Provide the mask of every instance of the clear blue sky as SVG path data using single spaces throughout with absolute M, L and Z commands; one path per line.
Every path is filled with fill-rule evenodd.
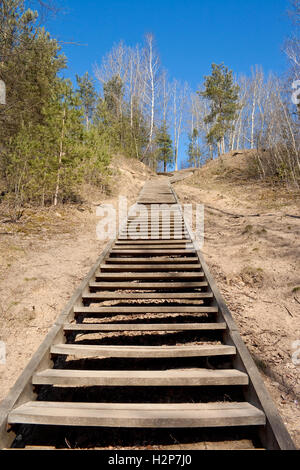
M 73 41 L 82 45 L 64 45 L 63 49 L 68 59 L 68 69 L 63 74 L 73 80 L 76 73 L 81 75 L 88 71 L 93 74 L 93 64 L 101 62 L 101 57 L 110 50 L 113 44 L 122 40 L 129 45 L 142 42 L 144 34 L 151 31 L 155 37 L 162 64 L 169 72 L 169 77 L 189 82 L 194 90 L 203 79 L 203 75 L 209 75 L 211 63 L 224 63 L 237 74 L 250 72 L 251 65 L 262 65 L 266 73 L 272 71 L 279 74 L 284 73 L 287 65 L 282 49 L 285 38 L 289 35 L 292 27 L 287 12 L 289 0 L 131 0 L 60 0 L 59 2 L 64 11 L 56 19 L 48 21 L 47 28 L 52 35 L 63 41 Z M 181 156 L 185 152 L 182 147 Z

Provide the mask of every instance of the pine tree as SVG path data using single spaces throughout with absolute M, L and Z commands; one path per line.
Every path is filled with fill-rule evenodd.
M 97 97 L 97 93 L 95 89 L 94 81 L 90 77 L 87 71 L 82 77 L 76 75 L 76 79 L 78 87 L 79 87 L 78 92 L 80 98 L 82 103 L 84 114 L 86 124 L 86 128 L 89 129 L 89 125 L 93 115 L 95 107 Z
M 212 63 L 212 74 L 205 77 L 205 91 L 196 93 L 210 100 L 210 112 L 206 117 L 205 122 L 211 124 L 211 128 L 206 137 L 209 144 L 218 144 L 219 154 L 225 153 L 225 137 L 228 131 L 232 128 L 232 124 L 236 117 L 236 113 L 239 108 L 238 95 L 239 89 L 238 85 L 234 85 L 232 72 L 223 64 L 217 65 Z
M 7 106 L 0 110 L 0 140 L 5 145 L 6 140 L 16 135 L 23 126 L 32 123 L 40 123 L 43 118 L 41 111 L 44 105 L 51 99 L 52 85 L 56 78 L 58 72 L 65 67 L 65 57 L 59 54 L 60 49 L 56 41 L 50 38 L 50 36 L 44 29 L 37 26 L 37 13 L 25 9 L 23 0 L 3 0 L 0 5 L 0 77 L 6 85 L 7 97 L 6 96 Z
M 188 155 L 189 157 L 188 162 L 190 166 L 197 167 L 199 168 L 201 164 L 201 159 L 202 153 L 198 140 L 199 131 L 195 128 L 194 128 L 193 132 L 189 136 L 189 138 L 190 142 L 188 148 Z
M 156 154 L 158 164 L 161 163 L 163 164 L 163 171 L 166 172 L 167 170 L 167 166 L 174 162 L 174 156 L 173 145 L 172 140 L 168 132 L 167 124 L 164 120 L 161 126 L 156 133 L 156 137 L 155 141 L 158 148 Z

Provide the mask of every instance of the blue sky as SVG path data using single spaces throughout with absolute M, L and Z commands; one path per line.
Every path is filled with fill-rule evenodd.
M 193 89 L 197 89 L 197 85 L 202 82 L 203 76 L 209 74 L 212 62 L 219 63 L 223 62 L 238 75 L 242 73 L 249 74 L 251 65 L 262 65 L 266 73 L 270 71 L 280 74 L 285 72 L 287 64 L 282 49 L 284 41 L 291 31 L 291 23 L 287 15 L 289 0 L 129 0 L 59 0 L 63 11 L 55 19 L 48 21 L 47 28 L 52 35 L 65 42 L 73 41 L 82 45 L 63 45 L 63 49 L 68 59 L 68 68 L 63 74 L 73 80 L 76 73 L 81 75 L 88 71 L 92 74 L 94 63 L 101 63 L 101 59 L 111 48 L 113 44 L 122 40 L 130 46 L 141 42 L 146 32 L 154 33 L 162 64 L 168 71 L 170 77 L 189 82 Z

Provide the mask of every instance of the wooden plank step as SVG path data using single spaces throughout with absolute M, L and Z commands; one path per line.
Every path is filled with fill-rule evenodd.
M 149 272 L 158 271 L 196 271 L 197 269 L 201 270 L 201 265 L 191 264 L 154 264 L 151 263 L 147 264 L 104 264 L 100 266 L 101 272 L 127 272 L 146 271 L 144 272 L 151 271 Z
M 130 218 L 130 217 L 126 220 L 127 224 L 148 224 L 150 225 L 151 223 L 155 224 L 159 223 L 161 224 L 165 223 L 166 219 L 172 223 L 179 223 L 184 225 L 185 221 L 181 215 L 175 214 L 175 216 L 169 213 L 165 214 L 158 213 L 151 215 L 150 213 L 148 217 L 138 217 Z
M 123 263 L 128 264 L 148 264 L 150 260 L 151 264 L 162 264 L 171 266 L 178 263 L 182 264 L 187 263 L 185 264 L 195 263 L 199 264 L 199 260 L 198 257 L 190 257 L 192 256 L 186 258 L 182 257 L 176 258 L 164 257 L 150 258 L 152 259 L 142 257 L 138 258 L 134 257 L 126 257 L 120 258 L 114 257 L 110 257 L 105 260 L 106 266 L 109 262 L 109 264 L 119 264 Z
M 130 241 L 132 243 L 136 242 L 138 240 L 143 240 L 148 243 L 152 243 L 152 241 L 159 241 L 164 243 L 167 241 L 177 242 L 182 240 L 185 244 L 189 244 L 192 243 L 190 239 L 191 238 L 187 238 L 180 233 L 179 234 L 169 233 L 171 234 L 165 233 L 152 233 L 151 232 L 147 233 L 140 234 L 137 238 L 133 236 L 129 233 L 120 233 L 118 240 Z
M 181 222 L 174 222 L 176 223 L 170 222 L 171 223 L 166 222 L 161 224 L 148 222 L 143 223 L 135 222 L 131 222 L 125 225 L 124 226 L 124 230 L 132 230 L 136 231 L 138 228 L 140 231 L 144 230 L 161 231 L 176 230 L 183 231 L 185 228 L 185 224 Z
M 246 426 L 255 425 L 263 426 L 266 422 L 265 416 L 263 412 L 247 402 L 233 403 L 166 403 L 162 404 L 152 403 L 143 404 L 127 403 L 90 403 L 50 402 L 37 401 L 24 403 L 9 413 L 8 424 L 22 424 L 76 426 L 92 426 L 138 428 L 172 428 Z
M 191 246 L 192 242 L 188 236 L 187 238 L 183 232 L 152 232 L 138 232 L 138 234 L 133 234 L 129 232 L 121 232 L 119 235 L 119 240 L 130 242 L 127 244 L 134 244 L 138 241 L 142 241 L 140 248 L 142 248 L 147 244 L 151 245 L 155 244 L 160 245 L 164 245 L 168 243 L 166 242 L 171 242 L 169 248 L 172 248 L 172 245 L 176 245 L 180 244 L 184 245 L 189 244 Z M 184 249 L 184 246 L 180 247 Z
M 192 243 L 191 240 L 172 240 L 166 239 L 168 240 L 117 240 L 115 244 L 115 246 L 125 246 L 134 244 L 135 245 L 142 245 L 153 244 L 158 245 L 160 244 L 173 246 L 174 244 L 178 244 L 182 245 L 183 244 Z
M 115 282 L 97 282 L 89 284 L 90 289 L 112 289 L 117 290 L 121 289 L 134 290 L 146 290 L 159 289 L 157 290 L 166 289 L 192 289 L 197 288 L 208 287 L 208 283 L 204 281 L 202 282 L 190 282 L 192 281 L 184 282 L 169 282 L 153 283 L 139 282 L 141 283 L 115 281 Z
M 182 255 L 186 256 L 191 255 L 195 255 L 197 250 L 193 249 L 173 249 L 167 248 L 163 249 L 157 248 L 155 249 L 147 249 L 149 250 L 141 249 L 126 249 L 122 250 L 120 249 L 112 249 L 111 254 L 122 255 L 136 255 L 134 254 L 149 255 L 153 256 L 156 255 Z
M 152 222 L 154 223 L 152 224 L 157 224 L 159 223 L 166 224 L 166 221 L 170 222 L 179 223 L 184 223 L 184 219 L 181 214 L 175 213 L 177 214 L 172 214 L 171 212 L 151 214 L 151 213 L 146 216 L 138 216 L 134 218 L 128 218 L 126 222 L 129 224 L 148 224 Z
M 140 199 L 138 199 L 138 203 L 144 205 L 157 204 L 161 205 L 162 204 L 173 205 L 176 201 L 174 197 L 166 198 L 168 197 L 161 199 L 148 197 L 144 197 Z
M 198 369 L 190 369 L 154 371 L 141 370 L 137 371 L 127 370 L 112 371 L 106 370 L 74 370 L 48 369 L 37 373 L 32 377 L 32 385 L 57 385 L 81 387 L 92 386 L 191 386 L 234 386 L 248 385 L 249 381 L 247 374 L 234 369 L 224 370 Z
M 206 298 L 213 298 L 213 294 L 209 292 L 173 293 L 126 293 L 104 292 L 99 292 L 95 293 L 91 293 L 83 294 L 82 299 L 85 300 L 97 300 L 101 301 L 112 300 L 146 300 L 154 299 L 173 300 L 188 300 L 190 299 L 194 301 L 199 300 Z
M 64 331 L 83 332 L 117 331 L 195 331 L 222 330 L 222 331 L 227 329 L 226 323 L 218 323 L 169 323 L 165 324 L 161 323 L 152 324 L 148 323 L 138 324 L 116 324 L 112 323 L 106 324 L 94 324 L 96 323 L 89 324 L 83 323 L 85 324 L 64 324 Z
M 115 245 L 113 248 L 113 252 L 115 252 L 115 248 L 120 251 L 125 250 L 145 250 L 149 251 L 154 250 L 167 250 L 171 252 L 177 250 L 184 250 L 184 246 L 187 245 L 190 250 L 192 247 L 190 243 L 184 243 L 184 245 L 178 244 L 174 244 L 170 246 L 171 245 L 161 243 L 156 245 L 157 244 L 149 245 L 151 244 L 146 244 L 141 246 L 137 244 L 134 244 L 134 242 L 131 242 L 131 244 L 125 245 Z
M 51 354 L 71 356 L 78 358 L 149 358 L 153 359 L 158 358 L 187 357 L 200 357 L 232 355 L 236 355 L 236 348 L 232 346 L 222 345 L 211 345 L 173 346 L 126 346 L 90 345 L 68 344 L 57 344 L 51 347 Z
M 134 273 L 130 272 L 112 273 L 103 273 L 101 272 L 96 274 L 96 281 L 108 280 L 155 280 L 174 279 L 181 280 L 190 279 L 194 280 L 199 279 L 204 277 L 203 270 L 198 272 L 149 272 L 140 272 Z
M 191 239 L 189 234 L 183 231 L 178 230 L 174 231 L 173 230 L 155 231 L 147 230 L 137 231 L 132 231 L 122 230 L 119 234 L 119 241 L 127 241 L 133 243 L 140 241 L 143 246 L 147 243 L 151 245 L 151 241 L 156 242 L 153 244 L 167 244 L 168 242 L 172 244 L 185 244 L 192 243 Z
M 127 224 L 124 225 L 124 229 L 131 230 L 136 230 L 138 229 L 142 231 L 143 230 L 147 231 L 149 228 L 149 230 L 158 231 L 165 230 L 163 231 L 170 230 L 178 230 L 183 231 L 185 228 L 185 224 L 182 222 L 171 222 L 165 221 L 165 223 L 162 223 L 148 222 L 141 223 L 137 222 L 131 222 Z
M 157 226 L 151 226 L 151 224 L 145 224 L 145 226 L 138 225 L 136 226 L 131 226 L 133 225 L 127 226 L 129 227 L 124 226 L 121 231 L 130 233 L 130 232 L 139 234 L 140 232 L 144 232 L 146 233 L 151 232 L 155 233 L 168 232 L 172 232 L 184 233 L 186 232 L 185 227 L 186 226 L 180 225 L 178 227 L 177 223 L 175 226 L 171 225 L 163 226 L 155 227 Z
M 120 314 L 151 313 L 218 313 L 218 307 L 200 306 L 180 306 L 176 307 L 172 306 L 168 307 L 156 306 L 145 306 L 137 307 L 129 306 L 121 307 L 117 305 L 116 306 L 94 307 L 88 307 L 78 306 L 74 307 L 74 313 L 77 314 L 99 313 L 106 314 L 110 313 L 115 314 Z
M 138 229 L 134 227 L 126 228 L 128 227 L 123 227 L 120 231 L 121 233 L 130 234 L 133 236 L 135 235 L 146 234 L 152 233 L 156 235 L 159 234 L 171 233 L 172 234 L 181 234 L 186 238 L 190 238 L 190 234 L 186 231 L 185 227 L 167 227 L 161 228 L 151 227 L 150 225 L 147 227 L 138 227 Z

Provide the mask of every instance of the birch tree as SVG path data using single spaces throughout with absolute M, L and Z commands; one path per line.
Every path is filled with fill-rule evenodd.
M 154 130 L 155 123 L 156 107 L 160 82 L 160 60 L 154 46 L 154 36 L 151 34 L 147 34 L 145 38 L 145 45 L 143 51 L 143 78 L 144 82 L 143 93 L 144 100 L 147 110 L 146 109 L 149 121 L 149 128 L 148 143 L 144 153 L 144 155 L 151 154 L 153 150 Z
M 187 82 L 183 85 L 175 79 L 172 84 L 172 97 L 173 107 L 172 111 L 173 117 L 173 123 L 174 145 L 174 151 L 175 171 L 179 170 L 178 169 L 178 160 L 180 141 L 182 131 L 183 127 L 183 121 L 186 110 L 188 94 L 188 87 Z

